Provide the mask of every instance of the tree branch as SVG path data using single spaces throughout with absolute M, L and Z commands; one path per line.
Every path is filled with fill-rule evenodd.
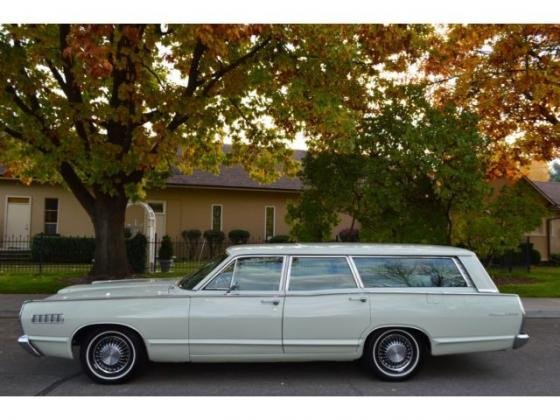
M 60 174 L 68 186 L 82 205 L 88 212 L 88 213 L 92 218 L 95 216 L 94 211 L 95 198 L 84 185 L 71 165 L 67 162 L 62 162 L 58 170 Z
M 192 97 L 196 89 L 201 84 L 198 79 L 200 72 L 200 66 L 201 60 L 206 48 L 199 38 L 197 41 L 193 50 L 190 69 L 189 70 L 188 83 L 183 94 L 184 98 Z M 172 132 L 185 122 L 187 121 L 188 117 L 186 114 L 176 114 L 167 127 Z
M 4 124 L 0 122 L 0 126 L 2 130 L 3 131 L 9 135 L 20 140 L 24 140 L 24 137 L 22 133 L 21 132 L 11 128 Z
M 220 79 L 221 79 L 228 73 L 232 71 L 240 66 L 246 62 L 267 46 L 271 42 L 271 37 L 266 37 L 262 42 L 258 44 L 254 47 L 247 53 L 234 61 L 213 73 L 203 90 L 202 93 L 203 96 L 207 96 L 212 89 Z

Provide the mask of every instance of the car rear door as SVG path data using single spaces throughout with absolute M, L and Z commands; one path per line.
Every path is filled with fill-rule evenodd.
M 284 309 L 283 334 L 284 352 L 291 355 L 300 354 L 305 357 L 338 354 L 354 355 L 358 351 L 362 335 L 370 323 L 370 309 L 368 297 L 362 292 L 351 269 L 347 256 L 292 256 L 289 264 Z

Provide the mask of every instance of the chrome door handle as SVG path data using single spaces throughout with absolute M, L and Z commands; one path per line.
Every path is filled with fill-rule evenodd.
M 263 304 L 271 304 L 276 306 L 279 305 L 280 301 L 279 299 L 262 299 L 261 302 Z
M 349 301 L 358 301 L 363 303 L 367 302 L 367 298 L 363 297 L 349 297 Z

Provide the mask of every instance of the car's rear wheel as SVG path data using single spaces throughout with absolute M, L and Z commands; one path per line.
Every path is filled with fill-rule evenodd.
M 412 333 L 403 329 L 397 329 L 395 328 L 382 331 L 371 336 L 367 341 L 364 350 L 364 360 L 368 368 L 378 377 L 384 380 L 391 381 L 401 381 L 409 378 L 416 374 L 420 367 L 424 356 L 424 346 L 420 339 Z
M 145 354 L 143 344 L 140 338 L 134 333 L 123 328 L 111 327 L 104 329 L 96 329 L 90 332 L 85 338 L 81 344 L 80 353 L 80 359 L 82 368 L 88 375 L 93 380 L 99 383 L 108 384 L 122 383 L 130 379 L 137 371 L 140 365 L 142 365 L 145 359 Z

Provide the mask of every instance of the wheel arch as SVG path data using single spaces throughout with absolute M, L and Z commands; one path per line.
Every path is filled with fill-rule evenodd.
M 76 329 L 73 333 L 70 340 L 70 352 L 75 347 L 80 346 L 81 341 L 86 337 L 88 333 L 95 329 L 104 327 L 109 328 L 115 327 L 127 330 L 132 333 L 138 336 L 143 344 L 144 348 L 145 354 L 148 354 L 146 341 L 140 332 L 135 328 L 129 325 L 121 323 L 109 322 L 97 322 L 84 325 Z
M 363 336 L 365 337 L 362 343 L 360 353 L 363 354 L 366 342 L 374 336 L 384 331 L 395 329 L 401 329 L 406 331 L 412 334 L 422 342 L 426 348 L 427 351 L 430 355 L 432 352 L 432 341 L 430 336 L 427 331 L 417 326 L 404 324 L 388 324 L 377 326 L 369 331 Z

